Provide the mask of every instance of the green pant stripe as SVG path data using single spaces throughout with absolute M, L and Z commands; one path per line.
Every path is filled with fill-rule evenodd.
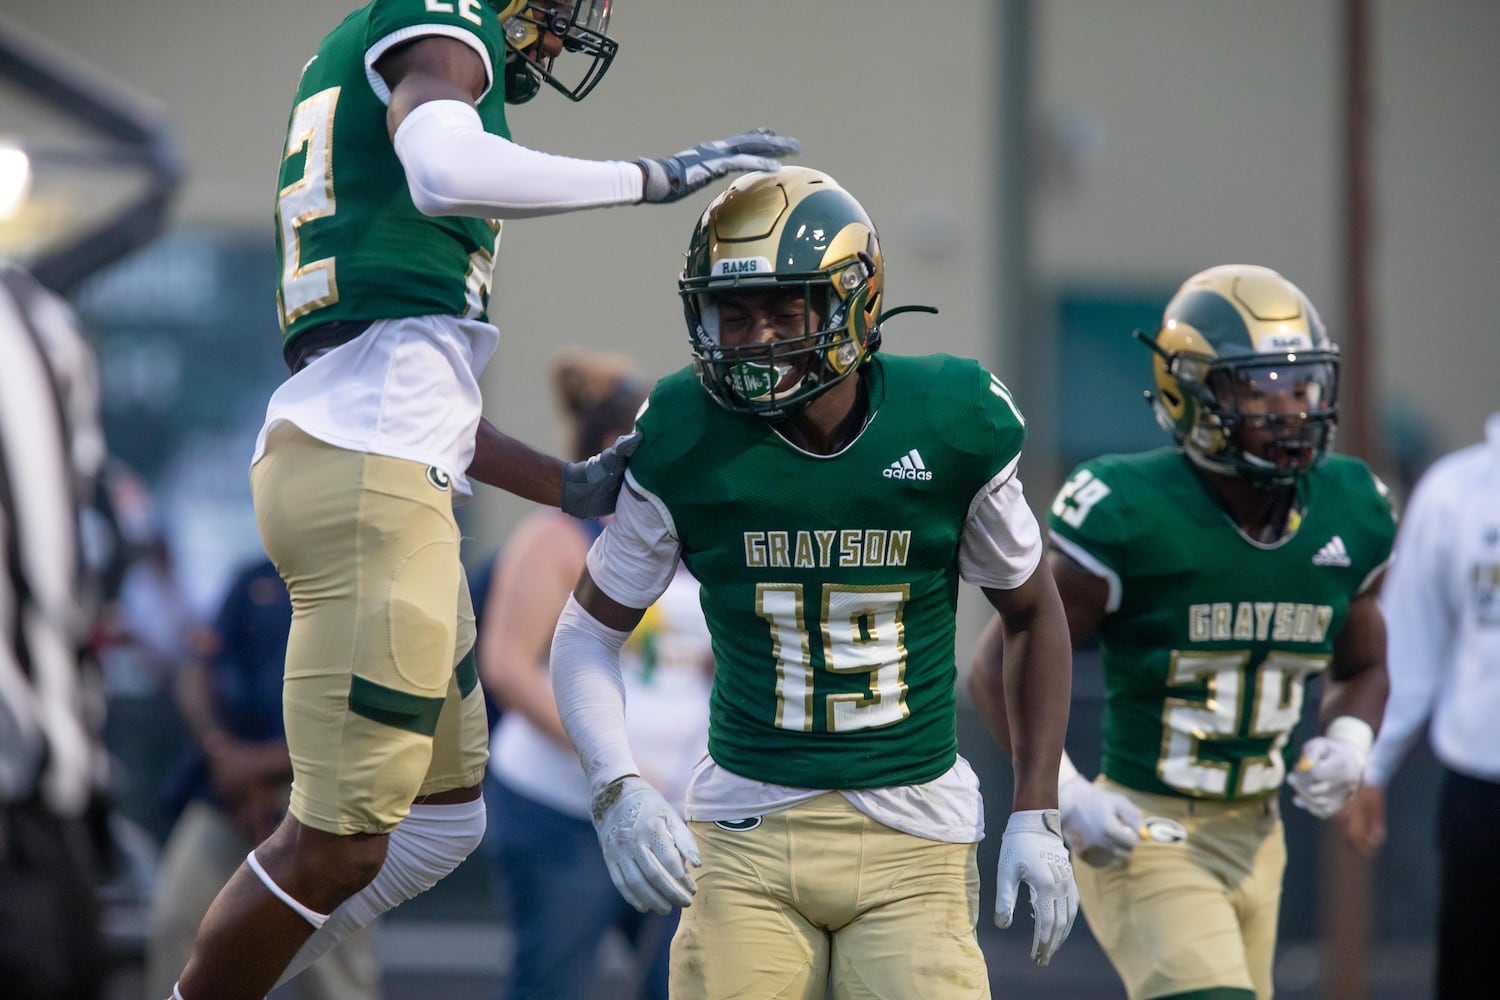
M 354 676 L 349 695 L 349 706 L 353 712 L 372 721 L 429 737 L 433 737 L 444 701 L 444 697 L 426 697 L 409 694 Z
M 1225 987 L 1212 987 L 1171 994 L 1156 999 L 1159 1000 L 1254 1000 L 1255 992 L 1249 989 Z
M 474 650 L 472 647 L 455 667 L 455 674 L 461 697 L 467 698 L 470 693 L 478 686 L 477 664 Z

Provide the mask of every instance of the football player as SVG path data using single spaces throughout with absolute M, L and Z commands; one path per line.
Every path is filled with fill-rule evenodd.
M 498 344 L 487 301 L 501 220 L 619 204 L 672 201 L 727 173 L 772 169 L 797 143 L 762 130 L 696 146 L 667 158 L 597 161 L 547 155 L 510 142 L 505 104 L 531 98 L 544 82 L 578 101 L 599 82 L 617 51 L 608 34 L 611 0 L 372 0 L 334 27 L 302 70 L 284 144 L 276 213 L 282 350 L 293 374 L 273 395 L 252 463 L 252 487 L 262 540 L 289 587 L 295 609 L 285 680 L 286 731 L 295 773 L 289 817 L 231 878 L 206 917 L 176 992 L 189 1000 L 262 998 L 301 947 L 298 968 L 350 930 L 442 879 L 478 844 L 485 822 L 479 792 L 487 752 L 484 711 L 472 659 L 473 627 L 452 505 L 476 479 L 584 517 L 609 510 L 629 446 L 568 466 L 502 434 L 482 418 L 479 377 Z
M 1032 957 L 1044 965 L 1067 937 L 1077 896 L 1056 816 L 1056 775 L 1070 692 L 1070 654 L 1063 611 L 1041 559 L 1041 535 L 1016 475 L 1025 424 L 1005 385 L 974 362 L 944 355 L 901 357 L 878 353 L 885 270 L 876 229 L 859 203 L 832 178 L 812 169 L 742 176 L 708 206 L 693 234 L 680 284 L 694 364 L 658 382 L 636 424 L 642 436 L 613 521 L 595 543 L 553 640 L 552 672 L 560 713 L 591 781 L 595 828 L 616 886 L 639 910 L 685 909 L 671 952 L 672 995 L 683 997 L 862 995 L 876 983 L 881 996 L 988 997 L 988 976 L 976 937 L 981 800 L 975 774 L 956 749 L 954 637 L 958 580 L 977 584 L 999 611 L 1015 673 L 1010 709 L 1022 721 L 1013 810 L 1003 838 L 995 920 L 1008 926 L 1021 881 L 1029 884 L 1036 916 Z M 643 777 L 626 745 L 618 650 L 670 580 L 680 557 L 699 581 L 716 659 L 708 752 L 693 775 L 682 820 Z
M 1337 420 L 1339 356 L 1310 300 L 1280 274 L 1262 267 L 1222 265 L 1190 277 L 1171 300 L 1154 337 L 1137 334 L 1153 351 L 1155 413 L 1177 446 L 1087 461 L 1072 474 L 1050 508 L 1050 560 L 1075 644 L 1099 637 L 1106 690 L 1102 774 L 1090 783 L 1063 755 L 1059 794 L 1064 834 L 1074 855 L 1085 918 L 1135 1000 L 1142 998 L 1269 998 L 1285 856 L 1278 792 L 1285 779 L 1297 804 L 1324 819 L 1337 811 L 1356 788 L 1386 699 L 1385 629 L 1376 594 L 1395 536 L 1388 491 L 1361 460 L 1329 453 Z M 972 679 L 976 703 L 1004 740 L 1004 706 L 988 696 L 1002 667 L 998 628 L 992 624 L 981 638 Z M 1292 758 L 1289 739 L 1301 716 L 1306 681 L 1322 675 L 1321 730 Z

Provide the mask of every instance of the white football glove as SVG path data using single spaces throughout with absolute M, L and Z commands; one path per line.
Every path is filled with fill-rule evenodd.
M 1300 759 L 1286 780 L 1294 792 L 1293 804 L 1324 820 L 1337 813 L 1358 789 L 1373 740 L 1373 730 L 1366 721 L 1350 716 L 1341 716 L 1330 722 L 1324 735 L 1309 739 L 1303 744 Z
M 756 130 L 706 142 L 664 158 L 642 158 L 636 161 L 645 173 L 642 201 L 650 203 L 673 202 L 726 174 L 750 171 L 776 171 L 779 167 L 778 158 L 797 152 L 801 145 L 796 139 L 777 135 L 769 129 Z
M 1035 927 L 1031 957 L 1038 965 L 1045 966 L 1070 933 L 1079 906 L 1079 897 L 1067 851 L 1063 842 L 1058 814 L 1056 810 L 1027 810 L 1011 814 L 1002 838 L 994 919 L 1001 929 L 1010 927 L 1021 882 L 1025 882 L 1030 890 Z
M 1127 859 L 1139 841 L 1143 818 L 1141 811 L 1125 796 L 1096 786 L 1081 775 L 1075 773 L 1060 784 L 1059 795 L 1062 834 L 1068 847 L 1088 865 L 1099 867 Z
M 637 776 L 627 776 L 612 782 L 593 798 L 592 809 L 593 821 L 613 883 L 627 902 L 641 912 L 669 913 L 674 906 L 689 906 L 697 886 L 685 864 L 701 865 L 699 850 L 689 828 L 672 807 L 648 782 Z

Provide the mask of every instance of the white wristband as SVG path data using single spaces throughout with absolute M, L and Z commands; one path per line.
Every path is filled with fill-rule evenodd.
M 1065 750 L 1060 758 L 1058 784 L 1059 790 L 1070 781 L 1073 777 L 1082 777 L 1076 767 Z
M 1362 757 L 1367 757 L 1374 740 L 1374 733 L 1370 724 L 1364 720 L 1353 716 L 1340 716 L 1330 721 L 1324 733 L 1327 738 L 1339 740 L 1357 748 Z

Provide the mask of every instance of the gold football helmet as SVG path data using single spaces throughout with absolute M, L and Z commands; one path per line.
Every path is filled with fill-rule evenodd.
M 1147 393 L 1158 420 L 1196 465 L 1213 472 L 1240 476 L 1260 486 L 1286 486 L 1320 462 L 1330 448 L 1336 427 L 1339 354 L 1311 301 L 1300 289 L 1272 269 L 1245 264 L 1213 267 L 1189 277 L 1170 300 L 1154 338 L 1136 333 L 1152 350 L 1155 391 Z
M 878 346 L 884 264 L 876 229 L 862 206 L 828 174 L 802 166 L 786 166 L 776 172 L 744 174 L 709 205 L 694 229 L 679 285 L 696 368 L 707 391 L 727 409 L 773 419 L 785 418 L 854 372 Z M 720 343 L 717 298 L 727 290 L 799 289 L 810 307 L 803 337 L 728 348 Z M 786 387 L 787 375 L 800 369 L 800 379 Z

